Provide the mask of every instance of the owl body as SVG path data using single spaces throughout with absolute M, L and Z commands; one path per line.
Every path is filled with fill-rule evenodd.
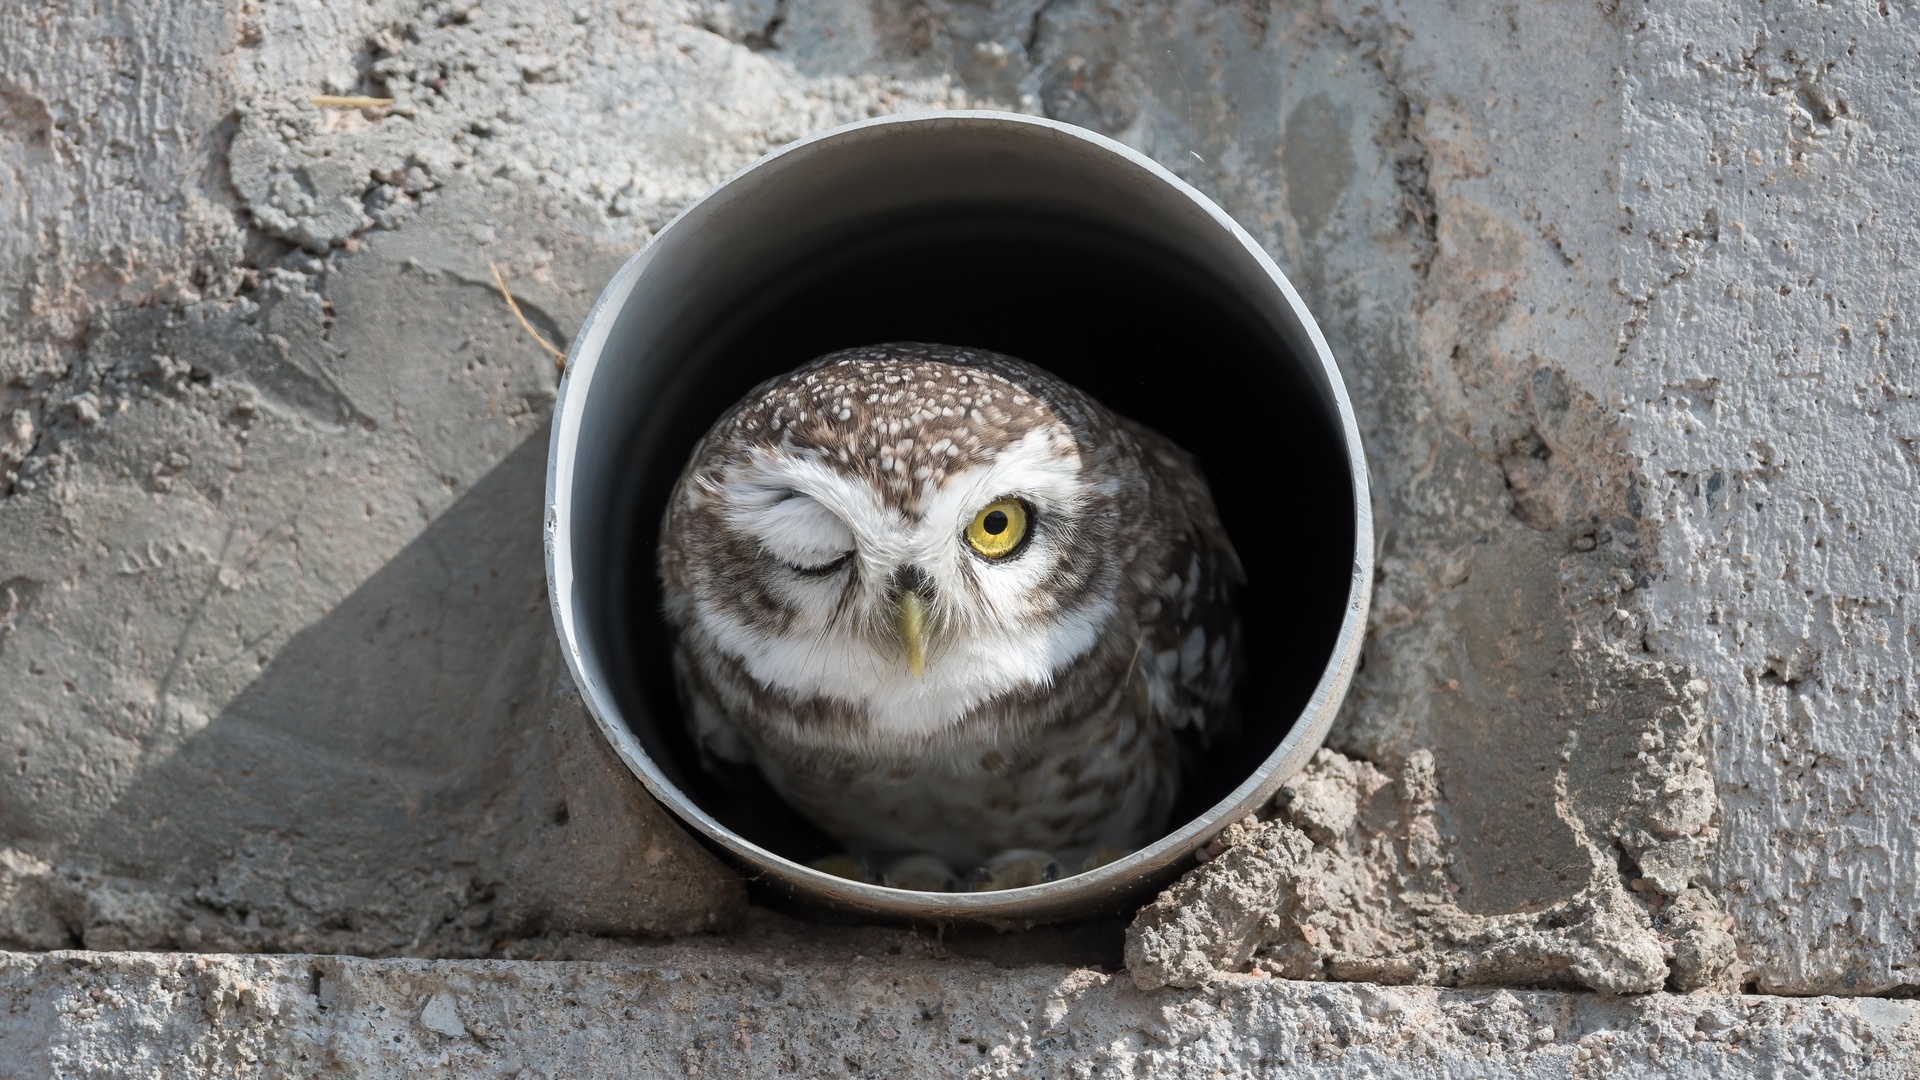
M 710 757 L 755 764 L 784 799 L 866 859 L 925 851 L 964 871 L 1007 849 L 1043 849 L 1072 864 L 1099 848 L 1137 848 L 1161 834 L 1180 787 L 1183 750 L 1233 723 L 1239 623 L 1233 604 L 1243 574 L 1193 461 L 1159 434 L 1118 416 L 1051 374 L 1000 354 L 948 346 L 895 344 L 836 352 L 762 385 L 719 421 L 695 451 L 668 505 L 658 554 L 667 616 L 676 629 L 675 669 L 695 740 Z

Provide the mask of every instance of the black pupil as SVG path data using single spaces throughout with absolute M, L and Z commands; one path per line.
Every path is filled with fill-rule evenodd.
M 1009 522 L 1006 512 L 996 510 L 987 514 L 983 520 L 982 527 L 987 534 L 997 536 L 1007 530 Z

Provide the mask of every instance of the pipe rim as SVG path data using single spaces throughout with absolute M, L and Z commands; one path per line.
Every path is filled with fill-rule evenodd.
M 841 909 L 879 916 L 1009 923 L 1059 918 L 1099 908 L 1103 902 L 1127 897 L 1148 880 L 1166 877 L 1227 826 L 1256 812 L 1320 748 L 1351 683 L 1363 646 L 1373 582 L 1374 544 L 1370 480 L 1363 445 L 1347 388 L 1319 326 L 1291 283 L 1264 249 L 1215 202 L 1147 156 L 1096 132 L 1043 117 L 986 110 L 952 110 L 877 117 L 829 129 L 779 147 L 736 171 L 679 212 L 622 266 L 596 300 L 572 344 L 556 394 L 549 448 L 543 532 L 550 605 L 569 673 L 599 731 L 649 792 L 682 821 L 747 865 L 804 898 Z M 666 778 L 622 717 L 607 684 L 586 669 L 572 592 L 574 578 L 572 505 L 577 441 L 588 391 L 614 323 L 661 240 L 732 184 L 797 152 L 882 127 L 1024 125 L 1079 140 L 1112 154 L 1187 198 L 1239 243 L 1278 291 L 1313 349 L 1330 391 L 1348 458 L 1354 514 L 1353 562 L 1345 614 L 1319 682 L 1283 739 L 1249 776 L 1204 813 L 1115 862 L 1051 882 L 992 892 L 924 892 L 863 883 L 825 873 L 749 842 L 715 819 Z

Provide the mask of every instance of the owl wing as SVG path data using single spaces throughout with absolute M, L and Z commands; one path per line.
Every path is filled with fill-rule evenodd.
M 1238 598 L 1245 581 L 1244 569 L 1220 521 L 1204 478 L 1191 456 L 1157 433 L 1129 423 L 1129 433 L 1141 447 L 1156 510 L 1155 519 L 1168 525 L 1173 535 L 1158 575 L 1142 605 L 1142 621 L 1133 668 L 1143 681 L 1149 714 L 1166 726 L 1203 745 L 1237 727 L 1236 679 L 1242 658 Z
M 673 651 L 674 672 L 681 699 L 687 711 L 687 724 L 704 766 L 714 772 L 716 762 L 739 764 L 753 762 L 752 751 L 731 710 L 723 687 L 717 683 L 707 665 L 702 665 L 690 650 L 704 646 L 711 655 L 711 647 L 703 640 L 691 644 L 683 639 Z

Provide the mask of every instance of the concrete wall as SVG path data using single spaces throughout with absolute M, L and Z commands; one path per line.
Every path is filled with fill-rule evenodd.
M 731 925 L 743 909 L 741 886 L 644 798 L 586 731 L 554 667 L 536 534 L 553 365 L 512 322 L 486 267 L 497 262 L 536 327 L 563 343 L 613 268 L 688 200 L 753 156 L 807 132 L 874 113 L 976 105 L 1044 112 L 1134 144 L 1219 200 L 1276 256 L 1322 322 L 1354 394 L 1377 483 L 1382 565 L 1366 663 L 1325 756 L 1267 826 L 1242 832 L 1132 936 L 1141 981 L 1191 984 L 1222 965 L 1308 979 L 1865 994 L 1920 988 L 1920 744 L 1914 618 L 1920 429 L 1914 334 L 1920 7 L 1893 2 L 1774 5 L 1223 3 L 543 3 L 538 1 L 209 4 L 145 1 L 0 9 L 0 793 L 0 945 L 482 956 L 540 933 L 671 934 Z M 313 94 L 391 95 L 391 110 L 320 109 Z

